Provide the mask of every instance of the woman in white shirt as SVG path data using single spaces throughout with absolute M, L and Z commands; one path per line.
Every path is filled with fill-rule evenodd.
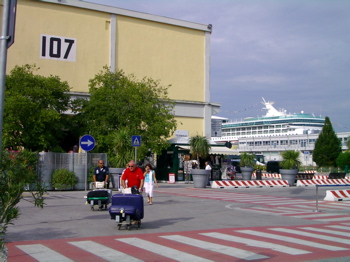
M 154 203 L 152 203 L 153 195 L 153 191 L 154 183 L 158 188 L 158 183 L 157 183 L 155 171 L 152 168 L 151 164 L 147 164 L 145 165 L 144 180 L 144 186 L 146 194 L 147 194 L 148 200 L 147 202 L 151 205 Z

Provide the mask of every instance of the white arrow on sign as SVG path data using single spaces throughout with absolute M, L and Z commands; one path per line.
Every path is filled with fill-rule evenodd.
M 89 148 L 93 143 L 93 142 L 88 139 L 87 141 L 82 141 L 81 144 L 88 145 Z

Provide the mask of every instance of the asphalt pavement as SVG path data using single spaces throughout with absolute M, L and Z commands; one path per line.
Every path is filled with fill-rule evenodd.
M 153 205 L 147 204 L 145 196 L 145 208 L 141 228 L 129 230 L 118 230 L 115 220 L 110 219 L 108 210 L 92 211 L 84 198 L 88 191 L 49 191 L 45 198 L 45 207 L 41 209 L 34 207 L 32 203 L 25 201 L 30 199 L 30 194 L 26 192 L 23 200 L 19 204 L 21 215 L 14 223 L 8 227 L 6 241 L 11 242 L 15 241 L 102 236 L 172 232 L 193 230 L 216 229 L 259 226 L 280 226 L 322 224 L 322 221 L 303 219 L 293 216 L 281 216 L 278 211 L 282 208 L 290 206 L 296 209 L 299 205 L 311 213 L 316 209 L 316 187 L 274 187 L 252 188 L 214 189 L 209 187 L 202 189 L 194 188 L 193 184 L 175 183 L 176 184 L 160 183 L 159 188 L 155 188 Z M 336 210 L 327 208 L 330 203 L 324 203 L 323 199 L 330 188 L 319 188 L 320 212 L 326 212 L 342 214 L 348 214 L 348 203 L 341 203 L 343 208 Z

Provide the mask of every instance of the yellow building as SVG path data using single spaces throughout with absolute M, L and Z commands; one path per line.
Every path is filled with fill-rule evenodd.
M 161 80 L 161 85 L 171 85 L 168 96 L 176 102 L 175 114 L 178 125 L 178 130 L 176 134 L 192 136 L 199 134 L 211 138 L 211 115 L 219 111 L 219 105 L 210 102 L 210 86 L 209 82 L 210 64 L 210 45 L 211 25 L 205 25 L 154 15 L 76 0 L 18 0 L 16 19 L 15 42 L 8 50 L 7 63 L 7 74 L 17 65 L 34 64 L 40 67 L 39 74 L 46 76 L 57 75 L 72 87 L 72 96 L 88 96 L 88 80 L 92 78 L 106 65 L 110 66 L 112 70 L 122 69 L 127 74 L 133 74 L 139 79 L 146 77 Z

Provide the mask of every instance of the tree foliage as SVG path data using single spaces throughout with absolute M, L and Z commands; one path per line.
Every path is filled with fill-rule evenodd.
M 127 127 L 125 128 L 121 128 L 118 130 L 113 132 L 112 137 L 113 138 L 112 143 L 113 146 L 112 151 L 109 155 L 110 155 L 109 160 L 109 162 L 111 166 L 120 167 L 125 167 L 128 162 L 132 159 L 134 158 L 134 149 L 130 142 L 131 134 Z
M 39 69 L 32 65 L 25 65 L 15 67 L 6 78 L 5 92 L 3 142 L 4 147 L 18 149 L 23 147 L 29 150 L 36 151 L 40 151 L 44 149 L 50 149 L 57 145 L 63 137 L 65 128 L 69 118 L 61 114 L 70 108 L 69 97 L 67 93 L 70 89 L 67 82 L 62 82 L 58 76 L 52 76 L 46 77 L 33 74 Z
M 6 233 L 8 225 L 12 223 L 12 221 L 18 218 L 20 214 L 17 206 L 16 206 L 23 197 L 23 193 L 27 185 L 32 185 L 37 190 L 32 192 L 32 197 L 30 201 L 37 207 L 43 208 L 44 204 L 43 194 L 46 192 L 41 182 L 37 178 L 36 174 L 37 154 L 29 151 L 23 150 L 25 151 L 18 152 L 4 151 L 2 154 L 0 169 L 0 251 L 4 245 L 3 237 Z
M 345 169 L 345 165 L 346 166 L 350 167 L 350 151 L 346 151 L 348 152 L 340 153 L 337 159 L 336 160 L 337 166 L 343 169 Z
M 142 159 L 150 149 L 155 153 L 159 153 L 168 146 L 167 140 L 173 133 L 176 127 L 176 123 L 173 112 L 174 104 L 168 97 L 167 87 L 162 87 L 159 82 L 146 77 L 139 82 L 133 75 L 126 76 L 123 71 L 111 72 L 108 67 L 104 67 L 94 78 L 90 80 L 89 86 L 90 100 L 83 103 L 82 109 L 79 115 L 80 121 L 85 124 L 85 132 L 95 137 L 97 144 L 94 151 L 101 152 L 107 152 L 112 155 L 125 153 L 120 151 L 120 146 L 117 146 L 118 142 L 118 136 L 127 133 L 129 137 L 128 141 L 122 142 L 131 147 L 131 135 L 139 135 L 143 138 L 141 145 L 138 149 L 138 158 Z
M 333 129 L 330 119 L 326 116 L 325 121 L 323 128 L 316 141 L 315 146 L 313 153 L 313 160 L 318 166 L 329 167 L 336 167 L 336 160 L 338 156 L 341 152 L 341 142 Z

